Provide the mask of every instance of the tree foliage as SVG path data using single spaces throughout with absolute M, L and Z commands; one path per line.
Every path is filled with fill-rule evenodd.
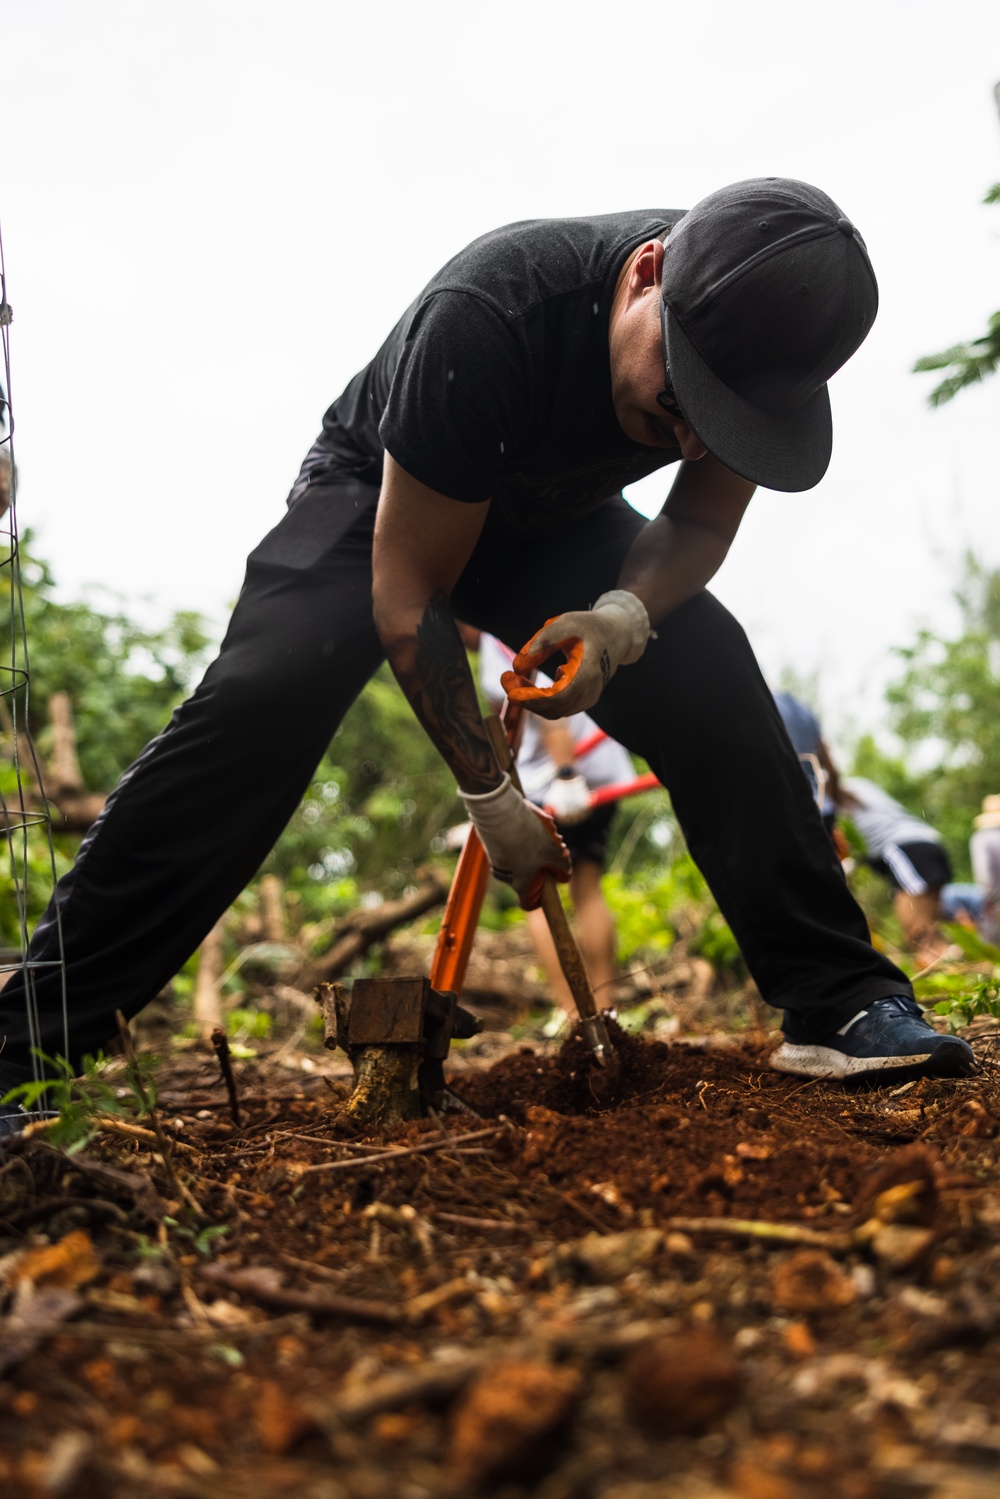
M 962 389 L 981 382 L 1000 368 L 1000 310 L 989 318 L 986 333 L 978 338 L 957 344 L 937 354 L 922 357 L 914 365 L 914 372 L 936 372 L 944 370 L 949 372 L 943 380 L 933 388 L 928 397 L 929 404 L 934 407 L 947 403 Z M 984 199 L 985 204 L 1000 203 L 1000 182 L 991 187 Z
M 902 675 L 886 690 L 892 725 L 908 753 L 901 759 L 884 756 L 870 738 L 859 745 L 856 766 L 943 833 L 957 870 L 965 874 L 968 868 L 967 844 L 973 817 L 980 809 L 983 796 L 1000 791 L 1000 613 L 1000 570 L 989 570 L 968 553 L 956 598 L 960 609 L 960 630 L 950 639 L 923 629 L 912 646 L 897 650 L 905 666 Z
M 72 703 L 81 770 L 87 786 L 94 791 L 108 791 L 154 733 L 159 732 L 203 665 L 210 638 L 199 614 L 177 612 L 166 626 L 158 629 L 140 627 L 120 606 L 105 611 L 88 601 L 62 602 L 57 596 L 55 580 L 47 564 L 34 554 L 30 532 L 23 535 L 19 551 L 22 606 L 30 672 L 30 688 L 18 696 L 19 721 L 26 724 L 44 754 L 48 746 L 47 704 L 55 691 L 66 691 Z M 0 661 L 20 660 L 18 610 L 0 609 Z

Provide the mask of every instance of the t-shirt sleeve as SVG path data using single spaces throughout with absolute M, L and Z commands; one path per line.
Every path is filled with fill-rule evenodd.
M 416 312 L 404 339 L 379 429 L 380 440 L 396 462 L 421 483 L 457 501 L 478 502 L 490 499 L 497 476 L 508 470 L 528 433 L 533 402 L 528 356 L 517 335 L 486 300 L 472 293 L 444 290 L 431 295 Z
M 511 660 L 504 651 L 503 647 L 497 639 L 486 632 L 481 633 L 478 654 L 479 681 L 485 695 L 492 702 L 502 702 L 505 695 L 501 680 L 502 673 L 510 668 Z

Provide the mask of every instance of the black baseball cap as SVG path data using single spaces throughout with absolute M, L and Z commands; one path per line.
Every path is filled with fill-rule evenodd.
M 667 380 L 686 419 L 710 452 L 729 468 L 756 484 L 783 491 L 802 491 L 815 485 L 827 470 L 832 450 L 832 419 L 826 382 L 857 349 L 873 325 L 879 294 L 865 245 L 854 225 L 823 191 L 799 180 L 772 177 L 742 181 L 708 195 L 678 221 L 666 240 L 661 283 L 661 319 Z

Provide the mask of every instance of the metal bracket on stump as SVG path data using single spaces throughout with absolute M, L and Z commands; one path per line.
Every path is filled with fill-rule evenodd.
M 345 1111 L 359 1122 L 385 1124 L 426 1114 L 442 1107 L 445 1089 L 443 1067 L 452 1039 L 468 1039 L 482 1030 L 482 1021 L 458 1004 L 455 993 L 433 990 L 427 977 L 387 979 L 357 979 L 349 993 L 342 985 L 322 985 L 316 994 L 324 1010 L 327 1048 L 339 1046 L 350 1056 L 356 1081 Z

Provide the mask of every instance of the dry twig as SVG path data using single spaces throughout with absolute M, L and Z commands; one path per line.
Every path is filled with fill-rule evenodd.
M 265 1304 L 289 1311 L 299 1311 L 314 1315 L 371 1324 L 394 1325 L 407 1320 L 404 1311 L 385 1302 L 335 1295 L 315 1295 L 270 1284 L 254 1271 L 230 1271 L 219 1265 L 202 1265 L 199 1271 L 203 1278 Z
M 725 1234 L 784 1244 L 796 1244 L 842 1251 L 849 1249 L 854 1241 L 851 1234 L 836 1231 L 826 1232 L 759 1220 L 675 1217 L 667 1220 L 660 1226 L 667 1232 Z
M 238 1128 L 241 1124 L 241 1115 L 235 1079 L 232 1068 L 230 1052 L 227 1036 L 222 1028 L 217 1026 L 211 1031 L 211 1041 L 219 1062 L 220 1069 L 227 1090 L 232 1118 Z
M 497 1135 L 507 1129 L 509 1125 L 505 1123 L 486 1129 L 443 1139 L 437 1139 L 415 1146 L 398 1148 L 372 1155 L 311 1165 L 304 1168 L 301 1175 L 319 1172 L 340 1171 L 364 1167 L 372 1164 L 422 1153 L 445 1150 L 477 1140 Z

